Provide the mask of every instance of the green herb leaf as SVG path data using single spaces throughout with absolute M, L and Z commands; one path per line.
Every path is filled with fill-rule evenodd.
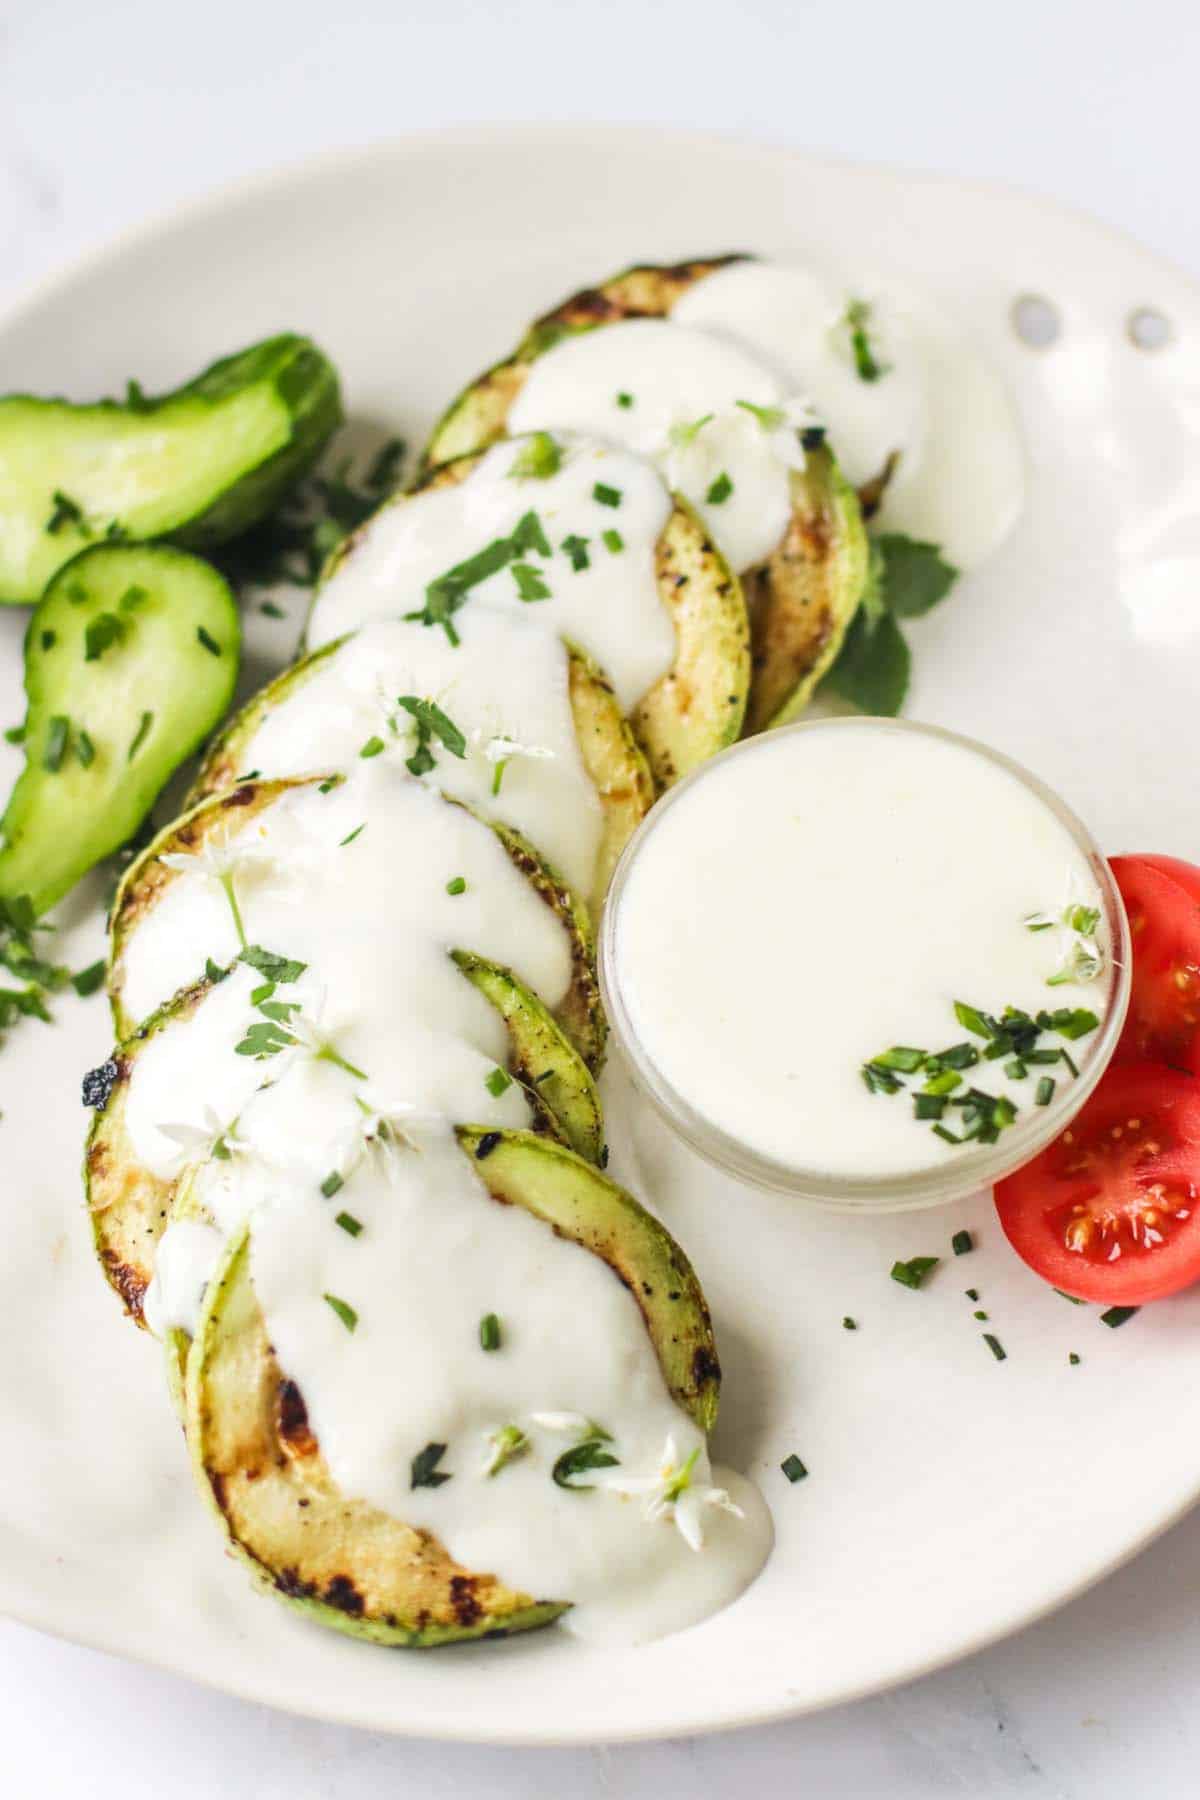
M 467 889 L 467 883 L 464 877 L 458 876 L 446 883 L 446 893 L 452 897 L 456 897 L 464 893 Z
M 866 714 L 888 717 L 899 715 L 909 686 L 911 659 L 907 645 L 890 612 L 884 608 L 874 615 L 861 604 L 847 631 L 838 655 L 826 679 L 834 692 Z
M 116 613 L 105 611 L 94 616 L 87 624 L 84 635 L 85 661 L 96 661 L 110 647 L 121 642 L 125 635 L 125 623 Z
M 297 981 L 308 966 L 305 962 L 279 955 L 255 944 L 246 946 L 239 954 L 238 960 L 253 968 L 272 983 L 291 983 Z
M 572 534 L 562 541 L 561 548 L 568 557 L 575 572 L 579 572 L 588 568 L 590 564 L 587 539 L 576 534 Z
M 379 735 L 372 735 L 362 746 L 359 751 L 359 758 L 364 759 L 371 759 L 382 753 L 385 747 L 384 741 Z
M 634 404 L 634 398 L 632 394 L 628 392 L 623 391 L 616 394 L 615 398 L 615 402 L 618 407 L 626 410 L 632 408 Z
M 896 1261 L 890 1270 L 891 1279 L 911 1289 L 917 1289 L 921 1287 L 926 1278 L 938 1264 L 941 1259 L 935 1256 L 919 1256 L 903 1261 Z
M 1141 1310 L 1139 1306 L 1113 1306 L 1100 1315 L 1100 1322 L 1106 1326 L 1114 1329 L 1120 1327 Z
M 551 598 L 551 591 L 540 572 L 531 565 L 523 563 L 513 563 L 512 573 L 516 581 L 519 599 L 524 602 L 534 602 Z
M 982 1340 L 987 1344 L 994 1358 L 998 1361 L 1006 1360 L 1006 1353 L 999 1341 L 993 1334 L 985 1333 Z
M 355 828 L 340 841 L 338 847 L 347 847 L 357 839 L 365 829 L 366 821 L 365 821 Z
M 443 710 L 433 700 L 408 695 L 399 697 L 398 704 L 416 720 L 419 733 L 427 738 L 437 738 L 448 752 L 461 759 L 466 755 L 466 737 Z
M 850 1316 L 844 1316 L 842 1322 L 843 1329 L 853 1331 L 858 1329 L 856 1320 Z
M 986 1039 L 993 1039 L 997 1034 L 998 1028 L 996 1022 L 991 1016 L 965 1002 L 955 1001 L 954 1008 L 956 1018 L 961 1025 L 976 1036 Z
M 436 1488 L 452 1478 L 449 1472 L 440 1471 L 437 1466 L 447 1449 L 446 1443 L 430 1442 L 411 1460 L 411 1488 L 415 1490 L 422 1487 Z
M 503 1070 L 498 1067 L 492 1070 L 485 1079 L 485 1085 L 494 1097 L 500 1097 L 512 1084 L 512 1078 Z
M 153 725 L 154 719 L 154 712 L 147 710 L 142 712 L 138 726 L 127 752 L 127 762 L 132 762 L 143 745 Z
M 959 571 L 942 557 L 939 546 L 896 533 L 885 533 L 874 539 L 884 563 L 884 594 L 888 609 L 897 618 L 921 617 L 947 596 L 958 577 Z
M 76 993 L 82 997 L 87 997 L 100 989 L 104 983 L 106 971 L 106 964 L 103 958 L 71 975 L 71 983 Z
M 729 499 L 734 490 L 734 484 L 727 471 L 722 471 L 711 483 L 706 493 L 706 503 L 712 505 L 722 504 Z
M 952 1236 L 951 1245 L 954 1254 L 958 1256 L 972 1252 L 975 1247 L 974 1240 L 971 1232 L 966 1229 L 961 1229 Z
M 1039 1078 L 1035 1092 L 1035 1103 L 1039 1106 L 1046 1106 L 1051 1102 L 1056 1088 L 1056 1084 L 1053 1078 L 1047 1076 Z
M 873 1059 L 871 1065 L 905 1073 L 914 1073 L 920 1070 L 925 1062 L 926 1054 L 924 1050 L 909 1046 L 894 1046 Z

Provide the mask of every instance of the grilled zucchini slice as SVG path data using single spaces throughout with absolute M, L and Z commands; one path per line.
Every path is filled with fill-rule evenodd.
M 783 542 L 763 566 L 742 576 L 752 640 L 752 673 L 744 730 L 751 733 L 798 718 L 835 658 L 859 602 L 866 581 L 867 545 L 858 498 L 843 478 L 828 447 L 810 451 L 807 468 L 792 478 L 792 522 Z M 667 317 L 684 291 L 718 269 L 744 258 L 729 255 L 666 266 L 640 265 L 572 297 L 534 323 L 512 356 L 483 374 L 457 397 L 435 430 L 422 459 L 425 470 L 489 446 L 505 435 L 509 413 L 534 361 L 565 336 L 637 317 Z M 698 676 L 713 677 L 714 670 L 697 668 L 696 690 L 703 693 Z
M 84 552 L 58 573 L 30 620 L 25 649 L 25 767 L 4 810 L 0 894 L 28 894 L 39 913 L 61 898 L 90 867 L 133 837 L 169 777 L 213 729 L 232 699 L 240 661 L 240 620 L 232 592 L 215 569 L 188 553 L 168 547 L 100 546 Z
M 0 603 L 35 601 L 58 569 L 90 543 L 106 537 L 130 541 L 166 538 L 195 549 L 220 545 L 266 515 L 286 488 L 309 468 L 342 417 L 336 369 L 309 339 L 284 333 L 218 361 L 186 385 L 161 397 L 145 398 L 132 383 L 127 404 L 106 400 L 87 406 L 17 394 L 0 398 Z
M 229 1545 L 262 1587 L 314 1622 L 379 1644 L 415 1647 L 521 1630 L 548 1623 L 568 1608 L 569 1598 L 541 1599 L 507 1588 L 501 1578 L 461 1568 L 434 1536 L 338 1492 L 309 1424 L 302 1394 L 276 1361 L 252 1287 L 249 1232 L 234 1239 L 209 1287 L 186 1369 L 186 1431 L 196 1480 L 225 1530 Z M 706 1431 L 716 1415 L 720 1373 L 707 1305 L 685 1254 L 633 1198 L 572 1153 L 524 1132 L 505 1132 L 481 1161 L 482 1129 L 463 1127 L 458 1137 L 477 1174 L 494 1198 L 523 1208 L 608 1262 L 640 1306 L 668 1386 L 680 1406 Z

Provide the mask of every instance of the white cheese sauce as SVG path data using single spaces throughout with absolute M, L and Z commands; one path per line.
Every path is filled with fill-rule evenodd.
M 779 544 L 786 523 L 788 464 L 795 461 L 795 426 L 808 419 L 823 422 L 847 478 L 856 486 L 879 474 L 893 451 L 900 454 L 876 526 L 939 543 L 954 564 L 969 569 L 985 559 L 1007 535 L 1024 505 L 1025 459 L 1014 411 L 1001 381 L 960 332 L 926 300 L 893 285 L 867 290 L 867 328 L 879 378 L 865 381 L 858 372 L 846 312 L 852 298 L 806 268 L 747 261 L 712 273 L 681 296 L 667 321 L 631 320 L 565 338 L 537 359 L 509 415 L 512 430 L 575 426 L 654 458 L 676 490 L 697 506 L 724 553 L 739 572 L 763 560 Z M 768 431 L 740 401 L 785 410 L 789 429 Z M 709 498 L 722 473 L 733 486 L 725 501 Z M 680 428 L 708 419 L 687 444 L 680 441 Z
M 356 767 L 365 743 L 380 736 L 388 758 L 404 760 L 415 750 L 415 721 L 396 704 L 401 695 L 434 700 L 468 741 L 462 759 L 433 744 L 437 763 L 421 780 L 524 833 L 581 897 L 592 893 L 603 817 L 599 797 L 583 766 L 570 704 L 568 655 L 561 640 L 534 621 L 483 605 L 472 605 L 455 616 L 461 645 L 456 649 L 443 634 L 414 621 L 384 620 L 366 625 L 324 656 L 298 685 L 275 702 L 240 750 L 244 769 L 271 778 L 344 771 Z M 499 793 L 494 792 L 499 761 L 505 762 Z
M 535 513 L 551 555 L 530 547 L 522 555 L 526 591 L 547 590 L 541 598 L 523 600 L 512 560 L 472 585 L 451 622 L 456 631 L 465 610 L 483 606 L 500 608 L 586 649 L 604 669 L 626 713 L 670 669 L 675 657 L 675 631 L 656 584 L 656 545 L 671 513 L 671 497 L 651 464 L 618 448 L 560 437 L 560 466 L 541 479 L 518 473 L 530 444 L 506 441 L 489 451 L 469 476 L 455 486 L 424 490 L 376 513 L 349 554 L 318 593 L 309 624 L 308 643 L 314 649 L 370 619 L 392 618 L 423 609 L 428 586 L 501 539 L 511 539 L 528 513 Z
M 308 965 L 295 981 L 277 984 L 276 1000 L 297 1000 L 320 1033 L 262 1062 L 235 1054 L 235 1044 L 260 1016 L 249 1003 L 260 974 L 240 966 L 202 1001 L 193 1017 L 148 1042 L 131 1074 L 126 1117 L 132 1153 L 165 1178 L 219 1135 L 225 1153 L 198 1164 L 191 1196 L 213 1220 L 184 1216 L 167 1227 L 145 1310 L 154 1329 L 195 1328 L 201 1296 L 227 1236 L 249 1218 L 254 1286 L 280 1365 L 299 1387 L 330 1470 L 341 1491 L 432 1531 L 458 1561 L 536 1596 L 573 1602 L 565 1627 L 592 1641 L 637 1642 L 679 1629 L 730 1603 L 760 1569 L 772 1543 L 768 1510 L 751 1483 L 709 1467 L 703 1436 L 671 1398 L 636 1300 L 605 1263 L 521 1210 L 494 1202 L 452 1136 L 452 1121 L 519 1128 L 531 1122 L 528 1104 L 516 1083 L 497 1094 L 487 1078 L 507 1060 L 504 1024 L 446 956 L 458 944 L 515 969 L 551 1005 L 564 994 L 570 973 L 564 931 L 485 827 L 380 757 L 324 796 L 309 787 L 278 800 L 246 828 L 262 859 L 245 863 L 237 893 L 249 939 Z M 223 961 L 238 947 L 223 888 L 199 867 L 176 878 L 130 943 L 130 975 L 142 997 L 177 982 L 198 953 Z M 590 1420 L 610 1431 L 615 1465 L 595 1472 L 592 1492 L 569 1492 L 551 1479 L 555 1460 L 584 1435 Z M 446 1443 L 440 1487 L 411 1487 L 411 1461 L 430 1443 Z M 691 1455 L 690 1508 L 648 1509 Z M 514 1426 L 527 1436 L 525 1451 L 489 1476 L 493 1435 Z M 479 1321 L 489 1312 L 501 1319 L 501 1349 L 482 1350 Z M 684 1540 L 677 1516 L 703 1530 L 701 1551 Z M 468 879 L 462 896 L 445 893 L 456 873 Z
M 911 1093 L 870 1093 L 860 1075 L 864 1064 L 897 1044 L 937 1052 L 972 1037 L 954 1015 L 956 1000 L 991 1013 L 1085 1007 L 1102 1019 L 1109 1003 L 1111 950 L 1102 913 L 1093 942 L 1103 966 L 1094 979 L 1047 985 L 1080 946 L 1062 919 L 1068 908 L 1102 906 L 1092 868 L 1070 831 L 1033 789 L 984 753 L 940 735 L 855 719 L 768 735 L 714 763 L 657 814 L 634 850 L 608 929 L 608 975 L 643 1057 L 685 1103 L 728 1137 L 787 1168 L 830 1177 L 897 1177 L 971 1155 L 915 1119 Z M 981 1061 L 966 1071 L 964 1084 L 1011 1097 L 1022 1113 L 1032 1109 L 1041 1066 L 1011 1081 L 1001 1061 Z M 1087 1059 L 1092 1036 L 1068 1045 L 1077 1062 Z M 1030 931 L 1033 914 L 1054 922 Z

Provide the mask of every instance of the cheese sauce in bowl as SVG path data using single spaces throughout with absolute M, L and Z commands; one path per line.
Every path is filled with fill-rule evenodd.
M 1033 776 L 987 747 L 932 727 L 870 718 L 808 722 L 747 741 L 704 766 L 662 800 L 627 847 L 609 895 L 600 941 L 600 976 L 612 1028 L 638 1082 L 676 1130 L 699 1152 L 742 1178 L 844 1209 L 896 1210 L 945 1203 L 998 1179 L 1033 1156 L 1063 1129 L 1094 1087 L 1117 1042 L 1128 999 L 1128 928 L 1107 864 L 1080 821 Z

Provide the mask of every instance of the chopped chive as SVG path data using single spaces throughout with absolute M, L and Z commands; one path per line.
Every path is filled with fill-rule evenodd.
M 325 1198 L 332 1198 L 344 1185 L 344 1178 L 337 1170 L 332 1170 L 324 1178 L 320 1184 L 320 1191 Z
M 571 534 L 562 541 L 561 548 L 568 557 L 575 572 L 579 572 L 588 568 L 590 563 L 587 539 L 576 534 Z
M 90 535 L 83 510 L 77 502 L 60 490 L 55 490 L 52 496 L 53 508 L 44 528 L 49 534 L 56 534 L 68 523 L 75 525 L 84 535 Z
M 619 507 L 622 500 L 622 491 L 607 484 L 598 482 L 593 486 L 593 497 L 597 503 L 613 508 Z
M 1035 1103 L 1039 1106 L 1047 1106 L 1053 1098 L 1056 1086 L 1055 1080 L 1047 1075 L 1039 1079 L 1035 1092 Z
M 1072 1295 L 1061 1289 L 1053 1288 L 1054 1292 L 1074 1305 L 1086 1305 L 1087 1303 L 1078 1297 Z
M 965 1292 L 966 1296 L 974 1302 L 978 1301 L 980 1296 L 978 1290 L 974 1288 L 968 1288 Z
M 56 773 L 61 769 L 68 743 L 70 728 L 69 718 L 62 715 L 56 715 L 50 720 L 41 764 L 46 771 Z
M 1006 1360 L 1006 1353 L 999 1341 L 993 1334 L 985 1333 L 982 1338 L 988 1346 L 997 1362 Z
M 91 766 L 95 758 L 95 746 L 89 734 L 81 727 L 76 730 L 75 749 L 76 755 L 81 765 L 86 768 Z
M 498 796 L 501 790 L 504 774 L 510 759 L 506 758 L 497 762 L 494 767 L 491 785 L 491 793 L 493 797 Z
M 451 896 L 459 896 L 467 890 L 467 883 L 464 877 L 458 876 L 446 883 L 446 893 Z
M 920 1288 L 926 1278 L 937 1265 L 941 1259 L 935 1256 L 918 1256 L 907 1260 L 894 1262 L 890 1272 L 891 1279 L 902 1285 L 914 1289 Z
M 797 1454 L 791 1453 L 783 1460 L 780 1467 L 789 1482 L 794 1484 L 807 1477 L 809 1471 Z
M 706 495 L 706 503 L 712 505 L 724 504 L 734 491 L 734 485 L 727 471 L 722 471 L 709 486 Z
M 1113 1329 L 1120 1327 L 1141 1309 L 1137 1306 L 1113 1306 L 1100 1315 L 1100 1322 Z
M 282 619 L 287 616 L 285 610 L 272 601 L 262 602 L 259 609 L 261 613 L 273 619 Z
M 345 1210 L 336 1215 L 335 1224 L 349 1235 L 354 1238 L 361 1234 L 364 1228 L 361 1221 Z
M 862 382 L 873 383 L 879 380 L 889 372 L 890 365 L 879 362 L 870 338 L 869 330 L 872 307 L 869 303 L 861 299 L 852 299 L 847 306 L 844 319 L 849 335 L 857 375 Z
M 218 657 L 222 654 L 221 646 L 212 636 L 202 624 L 197 629 L 197 638 L 200 644 L 211 654 Z
M 786 415 L 783 409 L 775 406 L 760 406 L 743 399 L 735 400 L 735 405 L 755 418 L 764 431 L 773 432 L 786 422 Z
M 1081 1360 L 1080 1356 L 1073 1351 L 1069 1353 L 1068 1360 L 1070 1365 L 1075 1366 L 1079 1364 Z
M 131 762 L 143 745 L 152 727 L 154 719 L 154 712 L 147 710 L 142 712 L 138 727 L 130 744 L 127 754 L 127 761 Z
M 366 821 L 353 830 L 344 838 L 340 842 L 338 847 L 345 847 L 352 843 L 362 832 L 365 828 Z
M 954 1133 L 940 1123 L 935 1123 L 931 1128 L 942 1140 L 954 1145 L 960 1145 L 965 1141 L 962 1137 Z
M 382 753 L 385 747 L 384 741 L 379 735 L 372 735 L 362 746 L 359 751 L 359 757 L 363 759 L 371 759 Z
M 953 1069 L 945 1069 L 931 1076 L 924 1084 L 923 1092 L 928 1095 L 943 1096 L 950 1094 L 962 1084 L 962 1075 Z
M 329 778 L 319 784 L 317 790 L 319 794 L 326 795 L 334 789 L 338 784 L 337 777 Z
M 901 1091 L 903 1084 L 887 1069 L 876 1063 L 864 1064 L 860 1072 L 861 1078 L 870 1093 L 894 1094 Z
M 850 1331 L 854 1331 L 858 1329 L 856 1320 L 852 1317 L 848 1316 L 844 1316 L 842 1322 L 843 1329 Z
M 988 1015 L 967 1003 L 956 1001 L 954 1005 L 955 1016 L 960 1024 L 975 1036 L 990 1040 L 997 1035 L 996 1022 Z
M 983 1321 L 987 1321 L 989 1316 L 987 1312 L 983 1310 L 975 1310 L 973 1316 L 976 1320 Z
M 951 1245 L 954 1254 L 958 1256 L 972 1252 L 975 1246 L 972 1234 L 969 1229 L 961 1229 L 952 1236 Z
M 1075 932 L 1082 936 L 1094 936 L 1100 920 L 1100 909 L 1078 905 L 1070 909 L 1064 922 Z
M 913 1074 L 922 1068 L 926 1055 L 926 1051 L 908 1046 L 894 1046 L 872 1060 L 872 1066 Z
M 624 548 L 624 541 L 619 531 L 611 528 L 602 532 L 602 541 L 611 554 L 620 553 Z
M 76 993 L 82 997 L 86 997 L 97 991 L 103 985 L 106 971 L 106 962 L 102 959 L 73 974 L 70 981 Z
M 914 1117 L 919 1120 L 938 1120 L 942 1118 L 947 1102 L 945 1096 L 925 1093 L 918 1093 L 913 1096 Z
M 630 409 L 634 404 L 634 398 L 631 393 L 622 391 L 617 393 L 615 397 L 615 402 L 617 406 L 623 409 Z
M 1037 1049 L 1025 1053 L 1024 1059 L 1029 1065 L 1044 1066 L 1058 1063 L 1061 1059 L 1062 1051 L 1050 1049 Z
M 485 1079 L 485 1084 L 491 1094 L 498 1099 L 512 1084 L 512 1078 L 502 1069 L 495 1067 Z
M 1064 1046 L 1059 1053 L 1061 1061 L 1067 1065 L 1073 1077 L 1078 1077 L 1079 1073 L 1078 1067 L 1069 1053 Z
M 343 1300 L 329 1293 L 324 1293 L 322 1297 L 331 1308 L 348 1331 L 353 1333 L 358 1323 L 358 1315 L 354 1308 Z
M 489 1313 L 480 1320 L 479 1337 L 481 1348 L 487 1352 L 497 1351 L 501 1345 L 501 1331 L 500 1322 L 496 1313 Z
M 1021 1080 L 1025 1078 L 1028 1072 L 1025 1063 L 1018 1058 L 1014 1058 L 1005 1065 L 1004 1073 L 1010 1080 Z

